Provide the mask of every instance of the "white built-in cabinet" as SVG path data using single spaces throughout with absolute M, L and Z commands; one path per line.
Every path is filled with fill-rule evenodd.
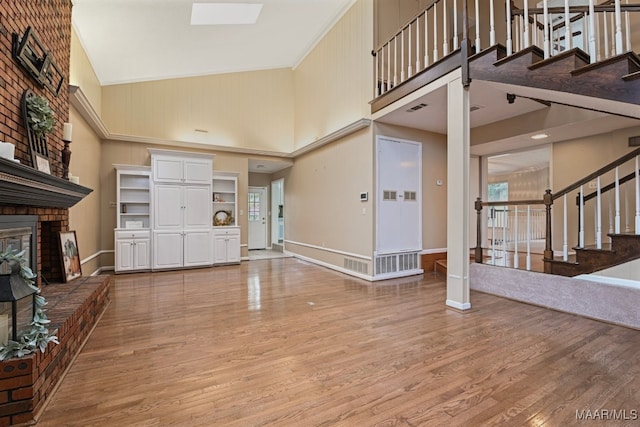
M 211 206 L 213 156 L 204 154 L 149 149 L 151 154 L 152 182 L 152 230 L 153 234 L 152 269 L 165 269 L 211 265 L 213 261 L 212 220 L 212 204 Z
M 238 173 L 222 172 L 213 173 L 213 155 L 160 149 L 149 149 L 151 156 L 151 166 L 115 165 L 117 178 L 117 226 L 115 230 L 115 267 L 116 273 L 204 266 L 216 264 L 240 263 L 240 228 L 237 223 L 238 205 Z M 215 213 L 226 221 L 213 223 Z
M 114 231 L 115 247 L 115 273 L 147 270 L 151 268 L 150 212 L 151 200 L 150 190 L 151 184 L 151 168 L 142 166 L 120 165 L 114 165 L 116 172 L 116 227 Z

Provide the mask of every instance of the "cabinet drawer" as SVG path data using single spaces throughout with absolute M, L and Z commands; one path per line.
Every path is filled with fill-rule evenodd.
M 123 230 L 118 230 L 120 231 L 116 231 L 116 236 L 115 234 L 116 239 L 121 239 L 142 238 L 150 238 L 150 231 L 148 230 L 129 230 L 131 231 Z
M 230 228 L 222 227 L 214 227 L 213 232 L 214 236 L 237 236 L 241 233 L 239 227 L 228 227 Z

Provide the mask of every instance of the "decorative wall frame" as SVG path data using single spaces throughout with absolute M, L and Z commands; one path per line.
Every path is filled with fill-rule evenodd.
M 12 36 L 12 53 L 15 60 L 42 86 L 47 88 L 57 97 L 64 83 L 64 78 L 52 55 L 41 42 L 40 39 L 31 27 L 27 27 L 22 37 L 15 33 Z
M 41 172 L 51 173 L 50 168 L 48 144 L 46 135 L 39 135 L 34 132 L 30 125 L 28 120 L 27 99 L 34 95 L 32 91 L 27 89 L 23 94 L 22 101 L 22 112 L 30 149 L 33 167 Z
M 82 276 L 80 258 L 75 231 L 64 231 L 59 233 L 59 249 L 61 260 L 61 264 L 63 271 L 63 278 L 65 283 Z

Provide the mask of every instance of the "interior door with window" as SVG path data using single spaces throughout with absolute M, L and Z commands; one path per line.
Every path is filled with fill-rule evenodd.
M 248 198 L 248 250 L 259 249 L 266 249 L 267 245 L 267 222 L 266 220 L 268 199 L 267 198 L 267 188 L 263 187 L 249 187 Z

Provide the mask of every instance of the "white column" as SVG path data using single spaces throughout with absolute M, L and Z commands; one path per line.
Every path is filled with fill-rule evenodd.
M 446 305 L 462 310 L 471 309 L 469 283 L 469 217 L 470 213 L 469 190 L 470 142 L 470 126 L 469 93 L 468 88 L 463 87 L 459 70 L 456 77 L 447 84 L 447 178 L 448 182 L 447 195 L 447 210 L 448 214 L 447 227 L 447 296 Z

